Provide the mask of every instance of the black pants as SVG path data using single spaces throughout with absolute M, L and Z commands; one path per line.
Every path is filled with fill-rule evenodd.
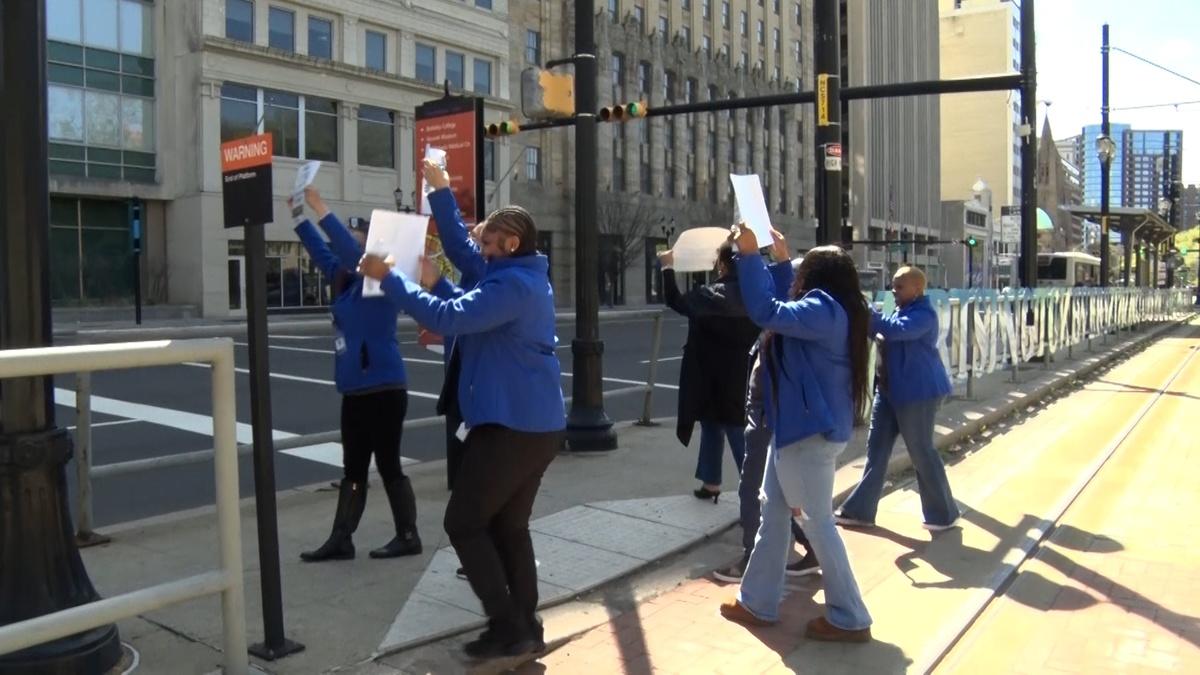
M 403 389 L 393 389 L 364 394 L 343 396 L 341 410 L 341 429 L 344 478 L 351 481 L 363 483 L 367 481 L 371 459 L 373 455 L 378 472 L 385 483 L 403 476 L 400 459 L 400 448 L 408 401 L 407 391 Z
M 538 433 L 521 432 L 497 425 L 484 425 L 472 429 L 466 440 L 461 464 L 458 469 L 444 519 L 444 525 L 470 583 L 492 625 L 500 629 L 519 630 L 520 623 L 533 617 L 538 601 L 537 573 L 532 543 L 528 527 L 532 507 L 544 472 L 559 450 L 562 440 L 562 432 Z

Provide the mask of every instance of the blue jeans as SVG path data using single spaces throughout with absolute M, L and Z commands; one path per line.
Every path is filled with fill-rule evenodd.
M 845 442 L 829 442 L 817 434 L 781 449 L 770 446 L 762 487 L 762 517 L 757 537 L 739 590 L 738 601 L 755 616 L 768 621 L 777 621 L 784 590 L 786 564 L 791 547 L 790 524 L 793 520 L 791 508 L 802 508 L 801 524 L 811 547 L 820 562 L 826 602 L 826 618 L 833 626 L 848 630 L 859 630 L 869 627 L 872 621 L 851 570 L 845 546 L 835 525 L 831 506 L 836 459 L 846 446 Z
M 877 391 L 874 398 L 867 447 L 866 465 L 861 481 L 839 509 L 840 515 L 853 519 L 869 522 L 875 521 L 891 453 L 898 435 L 904 438 L 916 474 L 925 524 L 946 525 L 957 519 L 960 513 L 951 491 L 943 462 L 934 445 L 933 437 L 936 414 L 943 399 L 934 399 L 893 407 L 887 396 Z
M 745 446 L 745 453 L 741 469 L 741 478 L 738 491 L 740 511 L 740 523 L 743 534 L 744 555 L 748 556 L 753 548 L 761 519 L 761 504 L 759 498 L 769 449 L 773 436 L 772 430 L 758 425 L 752 416 L 748 415 L 748 422 L 744 432 Z M 791 529 L 796 542 L 807 547 L 808 543 L 805 534 L 793 519 Z
M 722 481 L 722 472 L 724 443 L 727 438 L 736 465 L 740 474 L 745 450 L 745 444 L 742 425 L 725 425 L 714 422 L 700 421 L 701 430 L 699 451 L 695 478 L 708 485 L 720 485 Z

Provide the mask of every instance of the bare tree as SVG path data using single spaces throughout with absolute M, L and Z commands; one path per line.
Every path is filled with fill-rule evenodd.
M 613 242 L 617 259 L 616 264 L 621 272 L 628 270 L 641 255 L 646 237 L 653 232 L 653 227 L 663 222 L 662 215 L 634 195 L 609 193 L 600 197 L 597 209 L 597 224 L 599 233 L 606 236 Z

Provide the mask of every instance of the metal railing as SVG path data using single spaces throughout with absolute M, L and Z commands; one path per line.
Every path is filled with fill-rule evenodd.
M 229 338 L 43 348 L 0 351 L 0 379 L 170 365 L 186 362 L 211 363 L 212 431 L 220 569 L 85 604 L 0 627 L 0 654 L 10 653 L 175 604 L 214 594 L 222 596 L 224 673 L 243 675 L 248 672 L 239 500 L 233 343 Z M 90 486 L 81 481 L 80 492 L 90 492 Z M 84 445 L 85 456 L 90 455 L 91 445 Z M 85 407 L 84 423 L 91 416 Z
M 75 439 L 76 445 L 77 505 L 76 539 L 79 546 L 87 546 L 109 542 L 111 537 L 94 532 L 93 489 L 92 481 L 96 479 L 158 469 L 202 463 L 213 459 L 215 452 L 213 448 L 94 466 L 91 436 L 91 372 L 77 372 L 75 385 L 76 419 Z M 645 426 L 651 425 L 653 400 L 661 342 L 662 325 L 664 309 L 628 311 L 621 314 L 622 319 L 653 319 L 651 349 L 646 383 L 609 390 L 602 393 L 605 398 L 636 393 L 644 393 L 643 410 L 637 424 Z M 273 440 L 275 451 L 286 450 L 341 441 L 340 429 Z M 442 416 L 404 420 L 404 431 L 437 426 L 445 423 Z M 250 455 L 254 447 L 249 444 L 237 445 L 237 455 Z M 568 405 L 572 399 L 568 397 L 564 400 Z

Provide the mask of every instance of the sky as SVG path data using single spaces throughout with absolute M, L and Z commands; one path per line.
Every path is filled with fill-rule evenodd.
M 1037 97 L 1040 103 L 1038 131 L 1048 113 L 1054 138 L 1061 139 L 1078 134 L 1084 125 L 1101 123 L 1101 25 L 1109 22 L 1110 44 L 1200 81 L 1200 0 L 1037 0 L 1035 22 L 1037 45 Z M 1110 122 L 1127 123 L 1138 129 L 1183 129 L 1183 173 L 1184 184 L 1200 184 L 1200 87 L 1114 50 L 1110 54 Z M 1196 100 L 1192 105 L 1124 111 L 1122 107 Z

